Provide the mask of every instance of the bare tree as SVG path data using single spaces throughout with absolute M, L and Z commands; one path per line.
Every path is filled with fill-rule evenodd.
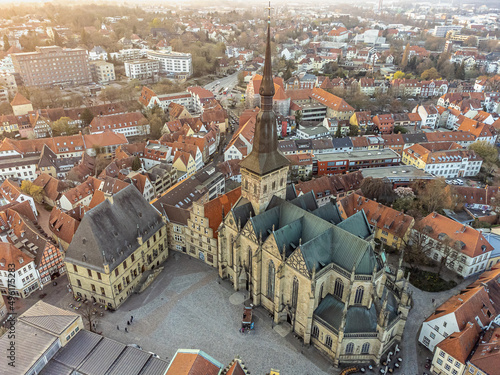
M 97 319 L 97 310 L 89 300 L 87 303 L 83 303 L 80 309 L 80 316 L 81 314 L 83 320 L 88 326 L 90 331 L 92 332 L 96 332 L 94 327 Z
M 432 243 L 429 239 L 428 234 L 433 230 L 427 226 L 422 226 L 417 223 L 411 231 L 407 241 L 405 241 L 403 246 L 405 252 L 404 257 L 404 261 L 409 265 L 411 269 L 416 269 L 419 264 L 424 264 L 434 248 Z

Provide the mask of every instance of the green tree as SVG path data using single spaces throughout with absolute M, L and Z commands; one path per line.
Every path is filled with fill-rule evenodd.
M 424 80 L 432 80 L 439 79 L 440 77 L 440 75 L 438 71 L 434 67 L 424 71 L 421 75 L 421 79 Z
M 135 171 L 139 170 L 141 167 L 141 162 L 140 158 L 136 156 L 134 160 L 133 161 L 132 166 L 132 170 Z
M 26 194 L 31 196 L 37 203 L 41 203 L 43 200 L 44 196 L 44 192 L 43 188 L 34 184 L 31 181 L 27 180 L 23 180 L 21 184 L 21 190 Z
M 463 62 L 460 64 L 455 64 L 455 76 L 456 78 L 461 80 L 465 79 L 465 66 Z
M 393 76 L 394 79 L 401 79 L 405 77 L 405 73 L 401 71 L 396 71 Z
M 9 42 L 8 36 L 5 33 L 3 36 L 3 42 L 4 46 L 3 47 L 4 51 L 5 51 L 9 50 L 11 46 Z
M 469 36 L 464 42 L 464 43 L 466 46 L 475 47 L 478 45 L 478 41 L 477 37 L 473 36 Z
M 349 125 L 349 136 L 358 136 L 359 132 L 359 130 L 358 126 L 353 125 Z
M 478 141 L 469 146 L 469 149 L 474 151 L 477 154 L 483 159 L 483 165 L 487 170 L 488 172 L 492 173 L 494 167 L 498 161 L 498 151 L 496 147 L 492 145 L 485 141 Z

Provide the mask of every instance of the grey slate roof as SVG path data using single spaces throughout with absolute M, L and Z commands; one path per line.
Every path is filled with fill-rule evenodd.
M 89 331 L 82 330 L 63 348 L 61 348 L 45 367 L 51 369 L 59 369 L 63 370 L 69 367 L 71 373 L 76 373 L 84 375 L 118 375 L 164 375 L 169 362 L 154 357 L 149 353 L 145 351 L 131 347 Z M 59 375 L 59 373 L 50 371 L 46 374 L 55 375 Z M 66 372 L 61 372 L 61 375 L 66 375 Z
M 369 309 L 363 306 L 352 306 L 348 308 L 347 312 L 345 329 L 344 332 L 347 333 L 357 333 L 376 332 L 378 316 L 374 302 Z
M 102 336 L 96 334 L 86 330 L 82 330 L 63 348 L 58 351 L 58 353 L 54 356 L 54 360 L 67 366 L 73 368 L 78 367 L 82 362 L 103 338 Z
M 314 312 L 314 315 L 336 329 L 340 327 L 344 307 L 344 303 L 332 295 L 328 293 L 322 300 Z
M 163 375 L 165 374 L 168 367 L 169 363 L 163 360 L 157 358 L 151 357 L 144 367 L 138 375 Z
M 365 239 L 369 237 L 372 233 L 372 227 L 369 223 L 364 210 L 361 210 L 339 223 L 337 226 L 359 237 L 360 238 Z
M 55 361 L 49 361 L 47 364 L 40 373 L 40 375 L 70 375 L 73 371 L 73 369 L 65 365 Z
M 332 138 L 332 143 L 334 148 L 351 148 L 354 146 L 350 137 L 344 137 L 342 138 Z
M 273 196 L 273 207 L 254 217 L 249 218 L 258 238 L 261 234 L 263 242 L 273 232 L 280 251 L 284 244 L 288 256 L 295 248 L 289 242 L 297 246 L 301 238 L 301 251 L 310 273 L 314 267 L 318 271 L 329 264 L 334 263 L 349 272 L 356 268 L 356 274 L 371 274 L 377 262 L 376 256 L 369 242 L 357 236 L 360 231 L 357 227 L 353 229 L 351 225 L 347 225 L 348 229 L 355 230 L 354 234 L 336 226 L 311 212 L 305 210 L 291 202 L 287 202 Z M 356 219 L 362 224 L 367 224 L 366 219 L 358 216 Z M 323 218 L 327 215 L 323 212 Z
M 41 301 L 39 301 L 20 316 L 18 320 L 30 325 L 47 331 L 55 335 L 59 335 L 78 319 L 80 315 L 54 306 Z
M 137 349 L 132 347 L 126 347 L 125 351 L 122 354 L 109 371 L 106 375 L 116 375 L 133 374 L 137 374 L 144 366 L 148 360 L 151 356 L 150 354 L 142 350 Z
M 85 214 L 66 253 L 66 261 L 104 272 L 104 264 L 109 264 L 110 270 L 112 270 L 135 251 L 139 245 L 137 237 L 141 235 L 144 242 L 164 225 L 160 214 L 152 207 L 135 187 L 130 185 L 113 196 L 112 201 L 106 200 Z
M 342 222 L 342 218 L 338 209 L 337 205 L 329 201 L 329 202 L 317 208 L 316 210 L 312 211 L 313 214 L 333 224 L 338 225 Z
M 20 321 L 16 323 L 16 367 L 8 366 L 8 362 L 5 356 L 10 345 L 10 340 L 6 334 L 0 337 L 0 351 L 3 357 L 0 361 L 0 374 L 5 375 L 14 375 L 25 374 L 48 349 L 58 340 L 56 336 L 32 327 Z
M 409 133 L 405 134 L 402 134 L 403 139 L 405 143 L 416 143 L 414 144 L 420 143 L 427 142 L 427 137 L 425 133 Z
M 96 375 L 105 375 L 107 371 L 125 349 L 126 345 L 104 337 L 98 344 L 92 352 L 77 369 L 81 374 Z

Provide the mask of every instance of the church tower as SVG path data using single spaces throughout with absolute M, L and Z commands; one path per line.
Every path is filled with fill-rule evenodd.
M 270 7 L 269 10 L 267 33 L 267 41 L 263 77 L 259 91 L 261 99 L 261 108 L 256 121 L 253 147 L 251 153 L 240 163 L 242 180 L 242 197 L 247 199 L 251 202 L 256 215 L 265 211 L 273 195 L 285 199 L 289 161 L 278 149 L 278 145 L 276 115 L 273 110 L 273 97 L 275 93 L 271 64 L 270 27 Z

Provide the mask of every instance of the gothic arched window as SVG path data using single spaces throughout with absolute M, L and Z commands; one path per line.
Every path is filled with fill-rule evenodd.
M 312 337 L 317 339 L 319 336 L 319 328 L 317 326 L 313 326 L 312 331 Z
M 340 299 L 342 299 L 343 295 L 344 285 L 343 281 L 339 278 L 338 277 L 335 281 L 334 290 L 334 295 L 338 297 Z
M 364 289 L 364 287 L 363 286 L 359 286 L 356 291 L 355 297 L 354 304 L 361 304 L 363 299 Z
M 275 269 L 274 265 L 272 261 L 269 261 L 268 268 L 267 288 L 267 297 L 272 300 L 274 300 L 274 291 L 275 273 Z
M 346 347 L 345 352 L 347 354 L 353 354 L 354 350 L 354 344 L 352 343 L 348 343 Z
M 361 350 L 361 354 L 369 354 L 370 346 L 371 345 L 367 342 L 365 343 L 364 343 Z
M 296 309 L 298 300 L 299 281 L 298 281 L 297 277 L 295 277 L 293 282 L 292 295 L 292 308 Z
M 325 345 L 329 348 L 331 349 L 332 347 L 333 342 L 331 336 L 327 335 L 326 338 Z

